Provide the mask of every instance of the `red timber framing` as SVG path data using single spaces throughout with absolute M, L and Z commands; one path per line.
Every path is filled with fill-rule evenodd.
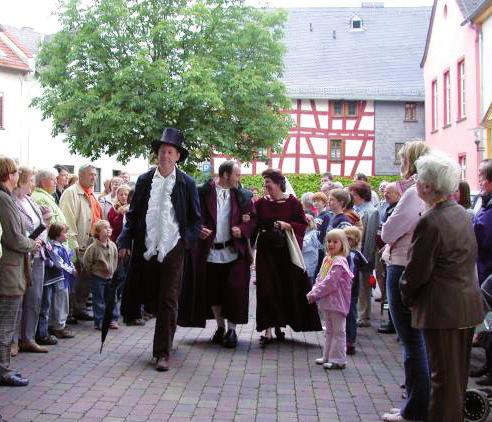
M 311 160 L 312 173 L 332 172 L 336 175 L 340 175 L 353 177 L 357 173 L 362 162 L 369 162 L 369 166 L 364 166 L 363 173 L 368 173 L 368 167 L 373 175 L 375 170 L 374 153 L 374 109 L 368 107 L 367 101 L 357 101 L 357 116 L 331 116 L 332 107 L 329 101 L 324 100 L 323 110 L 319 110 L 315 100 L 302 100 L 298 99 L 293 101 L 295 108 L 282 112 L 292 116 L 293 124 L 284 142 L 280 153 L 268 152 L 269 167 L 280 168 L 285 174 L 300 173 L 307 173 L 301 170 L 301 162 Z M 331 161 L 331 140 L 341 141 L 342 151 L 342 160 Z M 259 173 L 264 166 L 259 167 L 258 162 L 253 161 L 248 168 L 243 170 L 243 174 L 257 174 L 257 167 Z M 212 169 L 216 172 L 220 161 L 228 157 L 222 154 L 215 154 L 212 160 Z M 315 122 L 308 126 L 303 126 L 303 116 L 307 116 L 308 122 Z M 364 152 L 369 141 L 373 145 L 369 154 Z M 305 138 L 305 148 L 301 148 L 302 138 Z M 361 124 L 364 117 L 366 117 L 365 124 Z M 286 161 L 291 161 L 287 169 Z M 321 123 L 322 119 L 325 123 Z

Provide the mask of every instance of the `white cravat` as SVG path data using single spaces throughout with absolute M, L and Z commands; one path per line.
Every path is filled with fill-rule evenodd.
M 146 231 L 145 244 L 147 249 L 144 255 L 145 260 L 150 260 L 152 256 L 157 255 L 158 262 L 163 262 L 165 257 L 176 245 L 180 237 L 179 228 L 171 198 L 171 194 L 175 185 L 176 177 L 176 169 L 165 178 L 161 175 L 157 167 L 152 182 L 152 183 L 146 218 Z

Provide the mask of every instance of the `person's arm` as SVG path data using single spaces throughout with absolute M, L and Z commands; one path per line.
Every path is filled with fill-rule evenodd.
M 393 243 L 404 235 L 412 231 L 420 218 L 420 214 L 424 209 L 424 202 L 419 198 L 415 189 L 409 188 L 403 195 L 396 206 L 392 214 L 382 226 L 381 237 L 384 243 L 391 244 Z
M 246 214 L 249 216 L 249 220 L 246 223 L 242 218 L 242 222 L 237 226 L 241 232 L 241 237 L 247 239 L 251 239 L 252 236 L 256 229 L 257 219 L 256 211 L 254 206 L 251 201 L 246 209 L 241 210 L 242 215 Z
M 187 196 L 188 220 L 186 223 L 185 239 L 183 239 L 188 247 L 197 239 L 200 232 L 201 224 L 201 211 L 199 198 L 198 193 L 195 182 L 191 178 L 186 182 Z
M 140 176 L 135 186 L 135 191 L 128 210 L 125 215 L 125 223 L 122 228 L 122 230 L 116 242 L 119 249 L 125 249 L 130 250 L 132 246 L 132 242 L 135 236 L 135 232 L 140 212 L 140 205 L 142 198 L 144 187 L 143 177 Z M 145 218 L 145 216 L 141 216 L 141 218 Z
M 379 225 L 379 213 L 376 209 L 372 209 L 367 215 L 367 225 L 364 232 L 363 252 L 367 259 L 369 264 L 371 265 L 375 262 L 376 240 L 376 236 Z
M 89 246 L 85 252 L 83 258 L 83 263 L 84 269 L 87 273 L 92 274 L 92 270 L 94 255 L 94 251 L 95 249 L 93 247 Z
M 403 302 L 408 306 L 412 306 L 415 302 L 415 300 L 423 286 L 430 282 L 431 275 L 433 271 L 439 250 L 439 232 L 436 226 L 428 223 L 428 219 L 424 219 L 420 220 L 416 227 L 413 235 L 412 242 L 409 252 L 409 261 L 407 266 L 400 281 L 400 286 Z
M 62 195 L 59 206 L 63 213 L 65 217 L 67 226 L 68 226 L 69 230 L 68 234 L 69 238 L 69 242 L 72 249 L 76 249 L 79 247 L 78 240 L 77 218 L 75 212 L 75 197 L 76 193 L 72 190 L 66 190 Z
M 27 253 L 38 249 L 36 241 L 33 240 L 26 236 L 22 231 L 22 227 L 19 220 L 14 217 L 13 213 L 19 212 L 15 209 L 3 203 L 0 206 L 5 207 L 0 214 L 0 221 L 3 231 L 2 238 L 1 240 L 4 248 L 20 253 Z
M 486 252 L 492 251 L 492 224 L 486 224 L 482 219 L 478 219 L 476 215 L 474 221 L 474 225 L 473 225 L 476 238 L 479 250 L 484 251 L 488 251 Z M 492 213 L 492 210 L 488 211 L 484 211 Z
M 331 294 L 339 289 L 340 280 L 343 275 L 344 271 L 345 271 L 341 265 L 334 263 L 328 273 L 325 279 L 320 282 L 315 284 L 312 289 L 308 294 L 308 298 L 312 299 L 312 301 L 317 301 L 322 298 Z

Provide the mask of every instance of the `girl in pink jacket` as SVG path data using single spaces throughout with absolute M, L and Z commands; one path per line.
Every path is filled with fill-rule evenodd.
M 340 229 L 335 229 L 328 232 L 326 239 L 327 254 L 324 259 L 312 290 L 306 295 L 309 303 L 316 302 L 325 315 L 325 344 L 323 350 L 323 357 L 316 359 L 316 364 L 322 365 L 326 369 L 344 369 L 346 365 L 346 316 L 349 312 L 351 300 L 351 287 L 353 275 L 346 260 L 350 249 L 345 233 Z

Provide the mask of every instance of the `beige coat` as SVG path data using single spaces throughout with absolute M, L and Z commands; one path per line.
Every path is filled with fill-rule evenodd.
M 422 216 L 415 229 L 409 253 L 409 261 L 400 283 L 404 303 L 412 308 L 412 327 L 422 329 L 460 329 L 477 326 L 485 317 L 485 308 L 478 282 L 476 267 L 477 245 L 470 215 L 464 208 L 452 201 L 446 201 L 437 205 Z
M 92 214 L 90 203 L 86 196 L 84 191 L 80 184 L 76 183 L 65 190 L 61 197 L 59 205 L 65 217 L 69 230 L 69 245 L 71 249 L 86 248 L 89 244 L 91 240 Z
M 26 231 L 17 207 L 12 196 L 4 190 L 0 190 L 0 224 L 3 230 L 1 244 L 3 253 L 0 259 L 0 296 L 19 296 L 23 295 L 27 286 L 30 281 L 30 263 L 29 252 L 35 251 L 35 242 L 25 235 Z

